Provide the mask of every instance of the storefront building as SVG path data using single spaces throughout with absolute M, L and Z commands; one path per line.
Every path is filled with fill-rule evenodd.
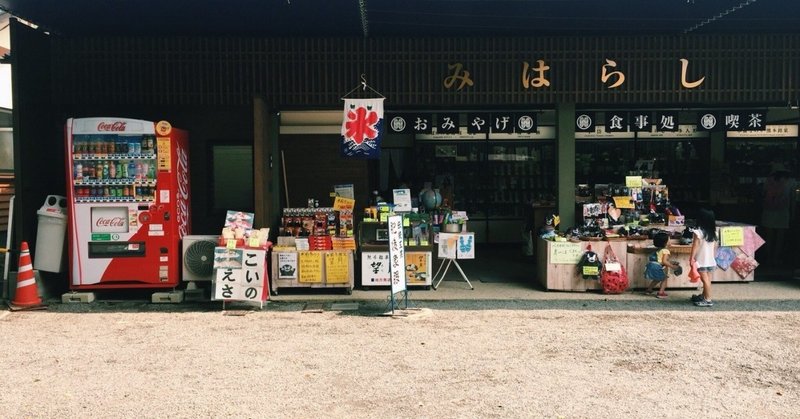
M 525 224 L 552 210 L 559 212 L 564 228 L 574 224 L 577 185 L 619 183 L 644 160 L 671 186 L 671 199 L 689 214 L 698 207 L 715 208 L 718 218 L 757 224 L 759 210 L 754 186 L 769 173 L 770 163 L 780 162 L 797 174 L 800 85 L 800 35 L 718 35 L 623 37 L 452 38 L 378 38 L 374 39 L 59 37 L 12 23 L 14 84 L 27 93 L 15 98 L 15 126 L 21 140 L 16 144 L 20 237 L 35 237 L 35 210 L 47 194 L 64 192 L 63 124 L 67 118 L 104 115 L 168 121 L 190 132 L 193 233 L 217 233 L 220 212 L 229 207 L 223 191 L 231 185 L 220 180 L 220 156 L 252 153 L 252 180 L 233 181 L 253 207 L 259 225 L 277 225 L 282 207 L 303 205 L 308 198 L 326 199 L 334 184 L 353 183 L 357 206 L 366 206 L 376 189 L 381 195 L 404 182 L 417 194 L 427 181 L 444 190 L 453 206 L 468 212 L 478 243 L 519 243 Z M 339 156 L 342 96 L 365 83 L 355 94 L 385 96 L 386 117 L 405 121 L 402 130 L 388 125 L 379 160 L 346 159 Z M 492 129 L 475 131 L 475 120 Z

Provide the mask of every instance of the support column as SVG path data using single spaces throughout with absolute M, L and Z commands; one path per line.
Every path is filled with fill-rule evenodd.
M 574 123 L 575 113 L 575 103 L 561 103 L 556 106 L 557 120 L 557 143 L 556 147 L 557 163 L 557 211 L 560 217 L 560 230 L 563 231 L 568 228 L 575 225 L 575 186 L 575 127 Z
M 256 97 L 253 104 L 254 118 L 253 158 L 254 180 L 254 205 L 255 215 L 254 226 L 270 226 L 273 218 L 272 199 L 272 163 L 271 159 L 272 153 L 272 145 L 270 139 L 270 127 L 272 122 L 263 98 Z

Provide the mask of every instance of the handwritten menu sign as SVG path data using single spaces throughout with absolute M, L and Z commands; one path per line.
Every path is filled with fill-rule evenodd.
M 325 261 L 326 283 L 349 283 L 349 262 L 348 253 L 344 252 L 330 252 L 325 255 Z
M 333 206 L 334 210 L 339 211 L 353 211 L 355 204 L 355 199 L 346 198 L 341 196 L 334 197 L 334 202 Z
M 562 242 L 550 242 L 550 263 L 555 264 L 577 264 L 582 256 L 583 251 L 580 243 Z
M 744 246 L 744 231 L 743 227 L 720 227 L 720 236 L 721 246 L 733 247 L 734 246 Z
M 642 186 L 642 177 L 640 176 L 626 176 L 625 179 L 626 183 L 626 187 L 633 188 L 641 188 Z
M 389 244 L 389 261 L 391 285 L 391 292 L 394 294 L 406 290 L 405 271 L 405 255 L 403 239 L 403 234 L 402 217 L 398 215 L 388 216 Z
M 269 295 L 265 292 L 267 288 L 266 263 L 266 250 L 237 249 L 237 253 L 241 253 L 240 264 L 226 263 L 231 261 L 227 260 L 220 263 L 215 263 L 217 267 L 216 271 L 214 289 L 214 300 L 265 301 Z M 218 247 L 215 255 L 219 256 L 230 252 L 230 248 Z
M 298 253 L 299 267 L 298 282 L 307 283 L 322 283 L 322 258 L 323 254 L 320 252 L 304 251 Z

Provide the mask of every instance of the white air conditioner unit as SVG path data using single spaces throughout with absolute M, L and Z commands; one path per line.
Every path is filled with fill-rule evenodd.
M 182 280 L 186 282 L 201 281 L 211 281 L 213 276 L 214 251 L 218 241 L 218 236 L 206 235 L 188 235 L 183 237 L 182 242 Z

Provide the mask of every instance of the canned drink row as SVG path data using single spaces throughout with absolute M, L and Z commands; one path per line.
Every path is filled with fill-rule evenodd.
M 101 135 L 94 136 L 88 135 L 75 135 L 73 143 L 73 153 L 78 154 L 151 154 L 155 153 L 156 147 L 156 140 L 154 135 L 133 136 Z
M 129 179 L 142 180 L 154 180 L 156 177 L 155 164 L 147 162 L 137 162 L 129 161 L 122 161 L 103 161 L 79 163 L 75 163 L 73 167 L 73 175 L 75 181 L 94 180 Z
M 124 186 L 79 186 L 75 188 L 75 193 L 77 198 L 111 198 L 124 199 L 147 200 L 152 200 L 155 195 L 155 187 L 145 186 L 132 186 L 126 185 Z

